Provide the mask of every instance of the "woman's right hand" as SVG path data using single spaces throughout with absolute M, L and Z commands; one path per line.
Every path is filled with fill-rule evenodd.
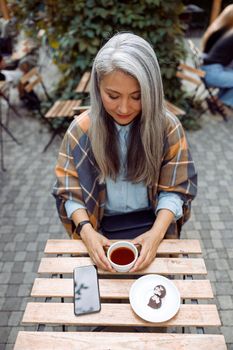
M 95 231 L 91 226 L 92 225 L 85 225 L 82 229 L 80 235 L 87 248 L 90 257 L 97 266 L 99 268 L 113 272 L 114 270 L 109 262 L 107 258 L 103 247 L 105 246 L 109 246 L 111 243 L 108 239 L 101 234 Z

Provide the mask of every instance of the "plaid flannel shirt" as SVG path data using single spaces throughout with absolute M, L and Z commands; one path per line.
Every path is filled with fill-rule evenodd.
M 99 171 L 95 164 L 88 134 L 88 129 L 91 121 L 87 111 L 74 119 L 66 133 L 61 146 L 55 170 L 56 177 L 56 181 L 52 192 L 56 199 L 56 203 L 59 216 L 64 226 L 69 234 L 72 238 L 78 238 L 74 232 L 75 226 L 72 220 L 67 217 L 64 202 L 69 199 L 85 205 L 91 224 L 98 231 L 104 212 L 106 193 L 105 183 L 100 184 L 98 180 Z M 157 182 L 153 186 L 149 186 L 148 190 L 150 203 L 155 211 L 158 200 L 158 192 L 163 191 L 174 192 L 180 194 L 184 202 L 183 209 L 183 217 L 176 222 L 172 223 L 166 235 L 172 234 L 170 237 L 178 237 L 183 223 L 190 217 L 191 200 L 195 197 L 197 190 L 197 176 L 193 160 L 190 154 L 186 138 L 181 124 L 175 116 L 168 114 L 166 117 L 166 125 L 164 135 L 164 144 L 159 177 Z

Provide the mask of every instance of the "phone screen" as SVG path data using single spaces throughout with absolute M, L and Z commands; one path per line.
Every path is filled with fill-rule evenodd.
M 96 267 L 92 265 L 89 266 L 85 266 L 74 268 L 74 311 L 75 315 L 79 315 L 97 312 L 101 309 L 98 280 Z

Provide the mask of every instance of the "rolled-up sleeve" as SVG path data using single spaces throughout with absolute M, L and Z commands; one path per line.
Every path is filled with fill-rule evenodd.
M 175 193 L 169 192 L 165 192 L 161 191 L 159 195 L 158 204 L 156 210 L 156 215 L 158 211 L 162 209 L 167 209 L 171 211 L 174 215 L 174 217 L 176 221 L 182 217 L 183 213 L 183 208 L 182 210 L 183 202 L 183 201 L 179 195 Z
M 86 209 L 86 207 L 85 206 L 81 204 L 71 200 L 67 200 L 65 203 L 65 207 L 67 215 L 68 218 L 71 219 L 72 215 L 76 210 L 81 209 Z

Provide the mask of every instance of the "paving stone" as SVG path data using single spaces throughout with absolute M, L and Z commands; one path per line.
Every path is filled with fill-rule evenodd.
M 8 285 L 8 288 L 6 292 L 6 298 L 11 297 L 16 297 L 18 294 L 19 285 L 13 284 L 15 285 Z
M 26 252 L 22 251 L 19 251 L 21 252 L 17 252 L 15 255 L 14 261 L 15 260 L 16 261 L 20 261 L 18 262 L 23 261 L 24 261 L 26 256 Z
M 22 303 L 22 300 L 20 298 L 14 297 L 7 297 L 6 299 L 5 297 L 5 302 L 3 306 L 3 310 L 6 311 L 15 311 L 20 310 L 20 307 Z
M 30 261 L 28 262 L 36 261 L 38 260 L 38 256 L 37 252 L 27 252 L 26 254 L 25 261 Z
M 19 242 L 15 242 L 16 246 L 16 251 L 25 251 L 28 244 L 28 242 L 27 242 L 17 241 Z
M 15 249 L 16 243 L 14 242 L 10 242 L 6 244 L 4 248 L 4 251 L 15 251 Z
M 0 284 L 4 284 L 9 282 L 10 278 L 10 273 L 8 272 L 4 272 L 0 273 Z
M 13 228 L 12 226 L 4 226 L 0 227 L 0 233 L 3 234 L 7 234 L 12 232 Z
M 15 223 L 17 226 L 21 226 L 26 225 L 29 223 L 29 219 L 25 217 L 16 217 L 16 219 Z
M 26 234 L 24 233 L 17 233 L 15 236 L 14 240 L 17 242 L 22 242 L 26 240 Z M 22 231 L 25 232 L 25 229 Z
M 230 270 L 232 270 L 233 268 L 233 259 L 229 259 L 228 261 L 229 267 L 230 265 Z
M 227 252 L 228 258 L 231 259 L 233 258 L 233 249 L 229 248 L 228 247 Z
M 20 324 L 21 318 L 22 320 L 23 312 L 21 311 L 12 311 L 8 321 L 8 326 L 18 326 L 16 325 Z M 16 332 L 17 332 L 17 330 L 13 330 Z M 14 338 L 13 341 L 15 338 L 14 336 Z
M 6 294 L 6 293 L 8 286 L 7 284 L 2 284 L 1 282 L 0 293 L 0 297 L 4 297 Z
M 26 284 L 31 283 L 31 284 L 33 283 L 35 278 L 38 277 L 37 273 L 25 273 L 25 276 L 22 280 L 23 283 Z
M 3 252 L 2 259 L 1 259 L 3 262 L 8 261 L 14 261 L 15 253 L 16 252 L 12 252 L 6 251 L 8 252 Z
M 216 272 L 214 271 L 208 270 L 208 278 L 211 282 L 215 282 L 216 280 Z M 212 286 L 213 288 L 213 283 Z
M 222 282 L 216 281 L 215 286 L 217 294 L 218 295 L 231 295 L 232 297 L 233 293 L 232 283 L 228 282 Z
M 18 295 L 16 296 L 21 297 L 30 296 L 31 291 L 32 287 L 32 284 L 21 284 L 18 289 Z
M 226 222 L 218 221 L 211 221 L 210 224 L 212 225 L 210 225 L 211 227 L 209 228 L 212 228 L 216 230 L 221 229 L 219 230 L 224 230 L 226 228 L 230 228 L 226 226 L 227 223 Z
M 227 310 L 232 309 L 233 311 L 233 304 L 232 297 L 228 295 L 219 295 L 218 297 L 218 301 L 221 309 L 223 310 Z
M 227 248 L 233 248 L 233 242 L 232 238 L 225 238 L 223 242 L 222 242 L 224 247 Z
M 48 232 L 51 233 L 57 233 L 58 231 L 58 226 L 56 225 L 49 225 L 49 229 Z
M 8 272 L 12 271 L 14 266 L 14 262 L 6 262 L 3 264 L 2 271 L 4 272 Z
M 205 249 L 209 249 L 213 248 L 213 245 L 212 240 L 207 239 L 203 238 L 202 237 L 201 243 L 202 241 L 202 246 L 206 247 L 205 248 Z
M 25 261 L 24 264 L 22 271 L 25 272 L 31 272 L 35 271 L 34 268 L 34 262 Z
M 228 254 L 225 253 L 227 253 L 226 250 L 227 249 L 219 249 L 217 250 L 218 258 L 222 259 L 226 259 L 227 257 L 227 262 L 229 262 L 228 258 Z
M 0 324 L 1 328 L 3 326 L 7 326 L 9 317 L 10 317 L 10 312 L 8 311 L 0 311 Z M 1 336 L 0 339 L 2 340 Z
M 205 261 L 206 266 L 208 271 L 214 270 L 218 269 L 216 267 L 216 262 L 215 260 L 206 258 Z
M 11 276 L 8 282 L 10 284 L 18 284 L 16 283 L 20 284 L 23 279 L 25 274 L 21 272 L 17 272 L 15 273 L 11 273 Z
M 228 282 L 229 280 L 229 274 L 228 270 L 224 270 L 226 271 L 220 269 L 215 271 L 216 279 L 219 281 Z
M 40 221 L 39 219 L 39 224 L 41 225 L 45 225 L 50 223 L 50 219 L 47 217 L 41 217 Z
M 222 240 L 223 239 L 212 239 L 213 247 L 217 249 L 225 247 L 224 246 Z
M 10 333 L 11 328 L 10 327 L 6 327 L 6 325 L 1 326 L 1 318 L 0 321 L 0 343 L 2 347 L 3 350 L 5 350 L 5 346 Z M 1 317 L 1 312 L 0 315 Z
M 31 242 L 29 243 L 28 243 L 27 247 L 27 251 L 38 251 L 38 244 L 35 242 Z
M 27 226 L 25 230 L 26 233 L 37 233 L 39 229 L 38 227 L 38 223 L 37 225 L 30 224 L 28 225 Z
M 233 313 L 233 309 L 229 310 L 230 309 L 226 310 L 220 310 L 220 313 L 223 324 L 226 324 L 230 326 L 233 326 L 233 316 L 232 318 Z
M 230 275 L 230 279 L 233 283 L 233 271 L 231 270 L 229 272 L 228 270 L 229 277 Z
M 220 259 L 219 258 L 218 263 L 217 269 L 220 270 L 227 270 L 229 269 L 229 265 L 226 259 Z

